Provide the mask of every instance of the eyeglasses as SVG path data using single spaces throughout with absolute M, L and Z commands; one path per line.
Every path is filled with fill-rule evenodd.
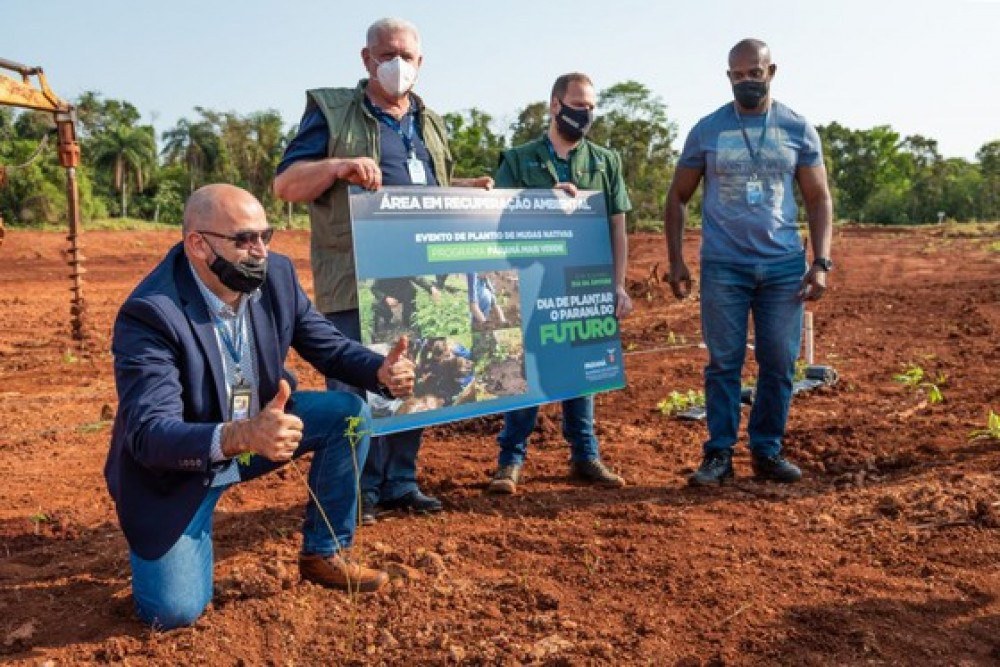
M 228 235 L 205 230 L 197 230 L 198 233 L 228 240 L 234 243 L 237 248 L 244 249 L 261 242 L 267 246 L 273 237 L 274 228 L 269 227 L 263 230 L 245 230 L 239 231 L 232 235 Z

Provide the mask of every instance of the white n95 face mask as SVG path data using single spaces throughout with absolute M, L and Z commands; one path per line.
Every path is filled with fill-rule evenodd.
M 417 79 L 417 68 L 398 55 L 390 60 L 383 62 L 378 65 L 376 74 L 379 82 L 383 89 L 390 95 L 394 97 L 401 97 L 412 89 Z

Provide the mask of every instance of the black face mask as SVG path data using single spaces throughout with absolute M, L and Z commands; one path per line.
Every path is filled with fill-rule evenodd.
M 262 285 L 265 281 L 267 269 L 267 262 L 266 258 L 257 262 L 243 261 L 236 263 L 230 262 L 215 252 L 213 247 L 213 252 L 216 256 L 209 266 L 210 270 L 217 276 L 224 286 L 236 292 L 243 293 L 251 293 Z
M 746 80 L 733 85 L 734 96 L 737 102 L 745 109 L 756 109 L 768 94 L 769 86 L 766 81 L 760 81 Z
M 560 101 L 560 110 L 556 116 L 556 125 L 559 132 L 563 137 L 569 141 L 575 142 L 583 138 L 593 122 L 594 115 L 592 109 L 576 109 L 568 106 Z

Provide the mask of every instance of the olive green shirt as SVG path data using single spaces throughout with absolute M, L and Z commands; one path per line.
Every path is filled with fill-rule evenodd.
M 604 193 L 608 216 L 629 212 L 632 208 L 622 173 L 621 159 L 617 152 L 600 146 L 585 139 L 568 154 L 569 180 L 580 189 L 600 191 Z M 555 154 L 547 134 L 538 139 L 510 149 L 504 152 L 494 178 L 496 188 L 526 188 L 551 189 L 561 180 L 559 174 L 565 167 L 556 163 L 560 160 Z

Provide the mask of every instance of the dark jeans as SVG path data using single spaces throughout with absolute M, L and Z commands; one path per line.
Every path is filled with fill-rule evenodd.
M 745 359 L 749 314 L 753 314 L 755 349 L 758 371 L 755 397 L 748 424 L 749 445 L 754 454 L 768 456 L 780 453 L 792 394 L 792 387 L 802 328 L 803 304 L 798 295 L 805 269 L 804 256 L 773 263 L 743 264 L 703 261 L 701 268 L 701 311 L 703 334 L 709 353 L 709 361 L 704 371 L 707 417 L 709 437 L 703 448 L 705 452 L 731 449 L 737 441 L 741 410 L 741 373 Z
M 421 442 L 422 428 L 373 438 L 371 442 L 361 477 L 361 492 L 363 500 L 368 506 L 397 499 L 417 489 L 417 458 Z M 359 311 L 356 309 L 325 314 L 327 318 L 345 335 L 357 341 L 361 340 Z M 333 379 L 327 379 L 327 386 L 329 390 L 349 391 L 364 397 L 364 390 Z
M 599 459 L 598 443 L 594 430 L 594 398 L 592 394 L 562 401 L 563 423 L 563 436 L 570 445 L 571 460 L 581 462 Z M 526 459 L 529 437 L 535 426 L 539 409 L 539 405 L 512 411 L 504 414 L 504 426 L 498 438 L 500 449 L 498 462 L 500 467 L 514 464 L 522 465 Z

